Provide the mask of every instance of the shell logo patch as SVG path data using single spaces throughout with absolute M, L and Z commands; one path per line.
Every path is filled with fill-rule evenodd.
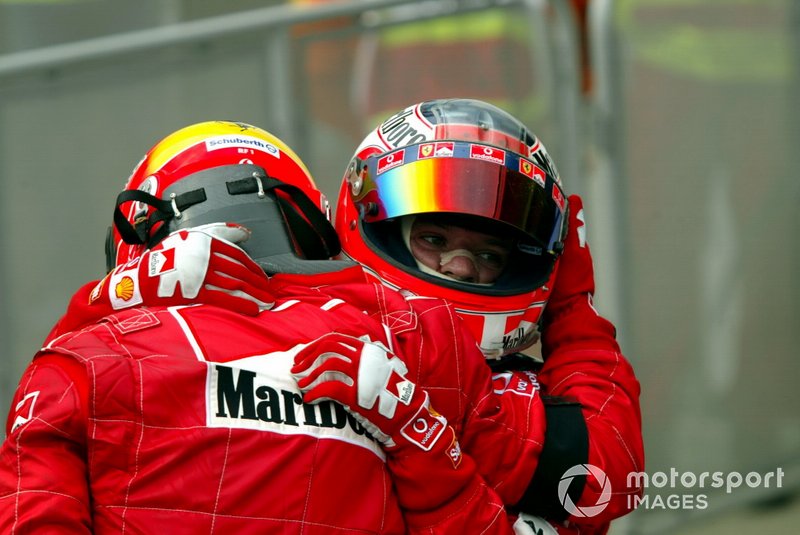
M 130 276 L 125 276 L 115 285 L 115 293 L 116 297 L 125 301 L 129 300 L 133 297 L 135 284 Z

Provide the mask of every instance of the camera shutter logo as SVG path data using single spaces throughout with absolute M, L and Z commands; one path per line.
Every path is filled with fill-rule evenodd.
M 611 496 L 611 485 L 604 471 L 598 467 L 590 464 L 580 464 L 572 467 L 565 472 L 560 481 L 558 487 L 558 496 L 561 503 L 565 510 L 571 515 L 577 517 L 593 517 L 601 513 L 607 506 Z M 580 476 L 589 475 L 593 476 L 601 487 L 601 493 L 596 504 L 592 506 L 585 506 L 579 507 L 574 504 L 568 493 L 569 488 L 574 478 Z

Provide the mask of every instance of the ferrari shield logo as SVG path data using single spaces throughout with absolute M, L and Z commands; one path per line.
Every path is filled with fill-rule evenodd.
M 419 148 L 418 158 L 427 158 L 431 157 L 434 153 L 434 144 L 422 144 Z

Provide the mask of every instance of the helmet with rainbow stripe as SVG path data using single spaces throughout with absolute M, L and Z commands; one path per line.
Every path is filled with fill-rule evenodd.
M 339 197 L 335 220 L 344 253 L 386 284 L 419 295 L 441 297 L 451 302 L 475 337 L 488 359 L 523 350 L 536 342 L 540 317 L 547 300 L 565 235 L 567 202 L 555 167 L 542 143 L 526 126 L 505 111 L 484 101 L 465 99 L 440 99 L 414 104 L 388 118 L 363 140 L 346 170 Z

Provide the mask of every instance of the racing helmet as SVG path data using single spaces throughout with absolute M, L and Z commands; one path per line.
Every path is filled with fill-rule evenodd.
M 364 139 L 346 169 L 337 204 L 335 222 L 344 254 L 362 265 L 367 272 L 389 286 L 419 295 L 443 298 L 452 303 L 489 360 L 526 349 L 538 340 L 538 324 L 547 300 L 566 232 L 567 203 L 556 168 L 539 139 L 515 117 L 487 102 L 467 99 L 438 99 L 414 104 L 388 118 Z M 513 238 L 513 248 L 503 273 L 491 284 L 476 284 L 442 276 L 427 269 L 411 254 L 408 235 L 408 219 L 432 216 L 459 217 L 471 228 Z
M 187 126 L 172 133 L 153 146 L 136 166 L 116 201 L 113 223 L 109 230 L 106 242 L 107 269 L 126 263 L 158 243 L 172 231 L 215 222 L 231 222 L 241 224 L 251 230 L 251 237 L 241 246 L 268 274 L 281 272 L 306 273 L 329 269 L 327 260 L 340 252 L 340 246 L 330 219 L 330 209 L 327 199 L 317 188 L 306 166 L 292 150 L 278 138 L 259 128 L 242 122 L 208 121 Z

